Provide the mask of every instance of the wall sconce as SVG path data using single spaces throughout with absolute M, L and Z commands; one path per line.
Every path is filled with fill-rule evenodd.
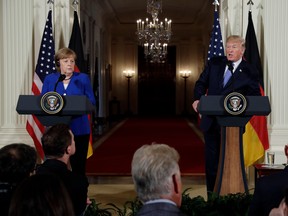
M 187 97 L 186 90 L 187 92 L 186 87 L 187 89 L 186 85 L 187 79 L 190 75 L 191 73 L 192 72 L 188 70 L 184 70 L 179 72 L 181 77 L 184 79 L 184 103 L 183 107 L 184 107 L 183 111 L 183 115 L 186 116 L 188 114 L 187 107 Z
M 133 77 L 135 73 L 135 71 L 131 70 L 124 70 L 123 73 L 125 77 L 129 79 Z
M 123 73 L 124 75 L 127 79 L 127 114 L 129 117 L 132 113 L 132 111 L 130 109 L 130 79 L 134 76 L 135 72 L 136 71 L 128 70 L 124 70 Z
M 181 71 L 179 72 L 181 77 L 184 78 L 188 78 L 190 76 L 191 72 L 192 71 L 186 70 Z

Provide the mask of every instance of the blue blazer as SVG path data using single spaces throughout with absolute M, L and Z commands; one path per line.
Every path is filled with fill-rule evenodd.
M 88 75 L 84 73 L 73 72 L 73 75 L 66 89 L 64 87 L 63 82 L 59 82 L 57 86 L 56 91 L 57 92 L 61 95 L 86 95 L 90 101 L 94 106 L 96 103 L 94 93 L 91 85 L 90 80 Z M 73 117 L 71 123 L 70 122 L 70 127 L 74 135 L 82 135 L 89 134 L 90 132 L 90 125 L 88 117 L 88 115 L 85 115 L 81 116 Z M 59 72 L 48 75 L 45 79 L 43 85 L 41 94 L 43 95 L 44 94 L 50 91 L 54 91 L 55 85 L 57 81 L 60 76 Z
M 226 57 L 215 57 L 210 60 L 204 70 L 201 74 L 195 85 L 194 92 L 194 100 L 200 100 L 201 96 L 206 94 L 209 95 L 227 95 L 232 92 L 238 92 L 245 96 L 261 95 L 259 85 L 259 75 L 257 69 L 243 59 L 234 72 L 233 75 L 225 86 L 223 88 L 223 77 L 227 63 L 228 61 Z M 202 130 L 207 131 L 215 120 L 215 117 L 202 115 L 202 117 L 200 126 Z

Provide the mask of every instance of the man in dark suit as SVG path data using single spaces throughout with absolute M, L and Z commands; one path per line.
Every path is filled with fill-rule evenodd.
M 39 166 L 36 171 L 36 175 L 47 174 L 55 175 L 62 181 L 66 188 L 69 194 L 73 204 L 74 210 L 76 216 L 84 215 L 89 200 L 87 196 L 88 192 L 88 188 L 89 184 L 86 175 L 73 172 L 70 166 L 70 159 L 73 154 L 75 154 L 76 149 L 75 145 L 74 136 L 69 126 L 65 124 L 56 124 L 46 130 L 41 139 L 43 148 L 45 155 L 45 159 L 44 163 Z
M 197 106 L 202 95 L 227 95 L 232 92 L 238 92 L 245 96 L 250 95 L 260 95 L 259 80 L 257 69 L 244 60 L 242 59 L 245 49 L 245 40 L 239 36 L 233 35 L 228 37 L 226 43 L 226 56 L 212 58 L 208 63 L 204 70 L 201 74 L 195 85 L 194 92 L 194 98 L 195 100 L 192 105 L 193 109 L 198 112 Z M 203 116 L 201 118 L 200 127 L 204 133 L 205 145 L 205 164 L 207 192 L 213 192 L 217 173 L 220 149 L 220 141 L 221 129 L 217 121 L 215 116 Z
M 150 145 L 144 145 L 135 151 L 132 161 L 132 176 L 136 189 L 138 197 L 144 204 L 136 215 L 139 216 L 152 216 L 156 215 L 175 216 L 186 216 L 180 210 L 182 198 L 182 186 L 180 170 L 178 165 L 179 159 L 179 155 L 177 151 L 165 144 L 152 144 Z
M 274 174 L 273 174 L 259 178 L 256 183 L 252 201 L 250 206 L 248 215 L 251 216 L 268 216 L 271 210 L 278 207 L 282 200 L 287 194 L 285 193 L 288 188 L 288 166 L 286 166 L 283 171 L 280 171 Z M 286 158 L 288 155 L 288 149 L 286 146 L 285 150 Z

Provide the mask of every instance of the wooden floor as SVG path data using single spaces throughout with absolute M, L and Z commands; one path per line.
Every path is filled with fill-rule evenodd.
M 88 177 L 90 183 L 88 195 L 90 199 L 95 199 L 97 203 L 100 203 L 105 206 L 105 204 L 112 203 L 116 205 L 121 208 L 126 201 L 131 201 L 135 199 L 136 195 L 134 188 L 133 182 L 130 176 L 126 176 L 122 177 L 118 176 L 108 177 L 110 176 L 102 177 L 92 177 Z M 205 176 L 183 176 L 182 179 L 183 186 L 183 190 L 189 188 L 189 194 L 192 198 L 200 195 L 206 199 L 206 193 Z
M 107 177 L 88 177 L 90 183 L 88 195 L 89 199 L 95 199 L 96 203 L 100 203 L 100 209 L 101 207 L 105 208 L 105 204 L 112 203 L 122 209 L 123 209 L 123 206 L 126 201 L 132 201 L 135 199 L 136 195 L 131 177 L 132 176 L 127 176 L 123 177 L 119 176 L 113 176 Z M 207 198 L 207 194 L 205 180 L 205 176 L 182 176 L 183 191 L 189 187 L 189 194 L 191 198 L 201 196 L 206 200 Z M 254 180 L 248 182 L 249 193 L 253 193 L 254 189 Z

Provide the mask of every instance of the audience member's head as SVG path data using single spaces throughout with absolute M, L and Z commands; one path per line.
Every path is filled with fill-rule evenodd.
M 132 161 L 132 176 L 136 189 L 139 198 L 142 202 L 146 202 L 150 200 L 163 199 L 167 199 L 173 201 L 177 206 L 181 206 L 182 194 L 182 189 L 181 176 L 179 167 L 178 163 L 179 159 L 179 155 L 177 151 L 173 148 L 165 144 L 153 144 L 149 145 L 144 145 L 137 150 L 134 154 Z
M 69 195 L 65 187 L 60 179 L 54 175 L 44 174 L 39 175 L 34 175 L 26 179 L 21 183 L 19 185 L 15 191 L 12 198 L 9 211 L 9 216 L 71 216 L 75 215 L 73 211 L 73 206 Z
M 0 212 L 1 216 L 7 216 L 11 199 L 12 196 L 17 185 L 32 174 L 34 173 L 37 158 L 37 154 L 34 148 L 28 145 L 21 143 L 14 143 L 5 146 L 0 149 Z
M 4 182 L 12 184 L 17 184 L 32 173 L 34 172 L 35 167 L 37 159 L 37 154 L 34 148 L 26 144 L 20 143 L 15 143 L 4 146 L 0 150 L 0 182 Z
M 285 195 L 278 208 L 274 208 L 270 211 L 269 216 L 288 216 L 288 189 L 285 190 Z
M 44 153 L 45 153 L 46 158 L 60 158 L 64 156 L 64 155 L 68 155 L 70 156 L 74 154 L 75 152 L 75 147 L 74 136 L 70 129 L 68 125 L 64 124 L 56 124 L 46 130 L 41 139 Z

